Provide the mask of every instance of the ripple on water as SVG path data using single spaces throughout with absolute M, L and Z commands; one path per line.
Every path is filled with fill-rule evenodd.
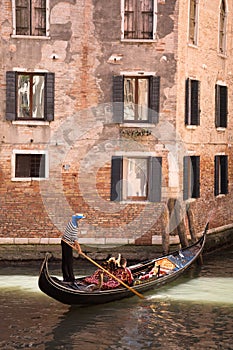
M 163 300 L 171 300 L 191 302 L 214 303 L 233 305 L 233 278 L 229 277 L 199 277 L 171 287 L 162 289 L 152 295 L 149 296 L 150 299 Z

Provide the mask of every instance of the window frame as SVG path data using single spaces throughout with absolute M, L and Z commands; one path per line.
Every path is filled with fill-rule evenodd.
M 214 194 L 215 196 L 228 194 L 228 156 L 226 155 L 216 155 L 214 159 L 214 167 L 215 171 L 214 176 Z
M 113 121 L 116 123 L 128 123 L 133 124 L 144 123 L 157 124 L 159 119 L 160 105 L 160 77 L 150 74 L 142 74 L 144 75 L 136 74 L 132 74 L 126 73 L 128 74 L 124 74 L 113 76 L 113 99 L 112 97 L 113 103 Z M 148 110 L 148 114 L 147 119 L 137 120 L 124 119 L 124 79 L 129 77 L 130 78 L 135 77 L 139 78 L 148 79 L 149 83 L 149 89 Z
M 186 80 L 185 87 L 185 125 L 188 126 L 196 126 L 200 125 L 200 81 L 196 79 L 191 78 L 187 78 Z
M 189 3 L 189 21 L 188 40 L 189 44 L 196 46 L 197 46 L 198 42 L 198 29 L 199 11 L 199 0 L 190 0 Z M 193 18 L 192 15 L 192 11 L 193 13 Z
M 152 13 L 153 12 L 152 36 L 151 40 L 150 38 L 125 38 L 125 30 L 124 26 L 125 16 L 125 0 L 121 0 L 121 41 L 129 42 L 133 41 L 134 42 L 149 42 L 154 41 L 156 40 L 157 28 L 157 12 L 158 14 L 157 5 L 157 0 L 152 0 L 153 4 L 152 3 L 153 7 Z
M 11 175 L 11 181 L 33 181 L 31 180 L 40 181 L 45 180 L 49 178 L 49 164 L 48 151 L 44 150 L 20 150 L 14 149 L 12 153 L 12 157 L 11 162 L 12 166 Z M 44 155 L 45 157 L 44 166 L 44 170 L 45 176 L 43 177 L 16 177 L 16 159 L 17 155 Z
M 200 197 L 200 156 L 184 156 L 183 161 L 183 199 L 186 200 L 191 199 L 195 199 Z
M 148 188 L 149 168 L 149 161 L 148 157 L 124 157 L 123 160 L 123 179 L 122 196 L 124 201 L 147 201 L 148 199 Z M 138 159 L 141 159 L 146 160 L 146 195 L 144 196 L 129 196 L 128 193 L 128 185 L 129 183 L 128 178 L 129 172 L 128 174 L 129 169 L 129 165 L 130 161 L 134 162 L 135 164 Z
M 38 72 L 16 71 L 7 71 L 6 74 L 6 120 L 10 121 L 25 122 L 29 123 L 34 122 L 39 122 L 41 123 L 50 122 L 54 120 L 55 88 L 55 74 L 50 72 Z M 17 108 L 18 100 L 18 75 L 22 74 L 29 75 L 29 74 L 36 75 L 44 75 L 45 79 L 44 94 L 44 118 L 18 118 L 18 106 Z
M 45 97 L 44 95 L 45 91 L 45 87 L 46 81 L 45 74 L 41 73 L 36 73 L 26 72 L 28 73 L 21 72 L 17 72 L 17 87 L 16 85 L 17 92 L 16 111 L 16 120 L 22 121 L 23 120 L 37 120 L 44 121 L 45 119 Z M 41 118 L 34 118 L 33 115 L 33 106 L 34 108 L 33 101 L 34 97 L 33 92 L 33 81 L 34 77 L 38 77 L 36 76 L 43 77 L 44 77 L 43 99 L 43 117 Z M 19 117 L 19 107 L 20 109 L 19 102 L 19 82 L 20 76 L 29 76 L 29 99 L 28 103 L 29 107 L 29 117 Z
M 219 11 L 219 27 L 218 46 L 219 54 L 225 55 L 226 53 L 226 45 L 227 27 L 227 3 L 225 0 L 221 0 Z
M 228 120 L 228 88 L 226 85 L 222 85 L 217 83 L 215 86 L 215 124 L 216 128 L 227 128 Z
M 46 0 L 46 4 L 45 25 L 45 35 L 22 34 L 17 34 L 17 30 L 16 9 L 16 0 L 12 0 L 12 16 L 13 16 L 12 20 L 13 24 L 12 33 L 12 37 L 23 38 L 38 39 L 49 39 L 50 37 L 50 24 L 49 20 L 50 10 L 50 0 Z M 28 17 L 31 17 L 31 13 L 29 14 L 30 16 Z
M 135 86 L 134 84 L 135 90 L 134 97 L 135 101 L 134 105 L 135 111 L 134 119 L 133 120 L 125 118 L 125 107 L 124 110 L 123 122 L 127 123 L 128 122 L 136 122 L 134 123 L 143 122 L 147 122 L 147 124 L 149 119 L 148 110 L 150 95 L 150 82 L 148 77 L 144 76 L 124 76 L 124 108 L 127 103 L 125 101 L 125 80 L 128 79 L 135 79 Z M 140 88 L 139 81 L 141 79 L 146 80 L 148 85 L 147 84 L 148 88 L 147 105 L 145 108 L 147 109 L 147 114 L 146 119 L 139 119 L 139 110 L 138 106 L 140 92 Z
M 143 203 L 150 202 L 161 202 L 162 182 L 162 157 L 155 157 L 143 155 L 126 155 L 124 156 L 113 156 L 111 162 L 111 190 L 110 199 L 111 201 L 120 202 L 122 201 L 125 202 L 133 203 L 134 201 Z M 148 164 L 147 181 L 147 199 L 142 196 L 138 197 L 127 197 L 126 186 L 125 182 L 127 182 L 126 171 L 126 163 L 128 159 L 136 159 L 134 158 L 146 159 Z M 156 181 L 152 180 L 156 177 Z

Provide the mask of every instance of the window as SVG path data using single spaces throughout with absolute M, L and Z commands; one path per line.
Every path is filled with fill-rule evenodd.
M 46 6 L 47 0 L 13 0 L 14 25 L 14 29 L 13 34 L 15 35 L 38 36 L 47 36 L 47 29 L 48 6 Z
M 158 121 L 159 108 L 160 88 L 160 77 L 152 76 L 140 77 L 142 76 L 113 76 L 113 110 L 114 118 L 115 122 L 144 122 L 157 123 Z
M 122 39 L 135 40 L 155 40 L 156 9 L 157 5 L 157 0 L 140 0 L 142 1 L 134 0 L 122 0 Z
M 43 120 L 52 121 L 54 118 L 54 73 L 36 73 L 6 72 L 6 120 Z
M 183 199 L 186 200 L 190 198 L 199 198 L 200 196 L 200 157 L 198 156 L 185 156 L 183 162 Z
M 185 124 L 188 125 L 200 125 L 200 82 L 197 80 L 187 78 L 186 82 L 185 101 Z
M 227 19 L 226 12 L 226 5 L 225 0 L 223 0 L 221 1 L 220 10 L 219 28 L 219 52 L 224 54 L 226 50 L 226 17 Z
M 215 87 L 215 123 L 216 127 L 222 127 L 226 128 L 227 126 L 228 105 L 228 90 L 226 86 L 224 86 L 216 84 Z
M 219 156 L 215 156 L 215 185 L 214 192 L 215 196 L 222 194 L 227 194 L 228 192 L 228 157 L 225 155 L 217 155 Z
M 148 113 L 149 91 L 149 82 L 147 78 L 143 78 L 137 77 L 131 78 L 129 77 L 124 79 L 124 120 L 148 120 Z
M 111 190 L 111 201 L 118 201 L 124 200 L 135 201 L 144 201 L 157 202 L 161 201 L 161 175 L 162 159 L 159 157 L 119 157 L 112 157 Z
M 189 42 L 194 45 L 198 44 L 197 43 L 197 39 L 198 23 L 198 1 L 200 0 L 190 0 L 189 19 Z
M 46 151 L 38 151 L 18 150 L 13 150 L 13 172 L 12 176 L 14 180 L 37 179 L 43 179 L 48 177 L 48 159 Z

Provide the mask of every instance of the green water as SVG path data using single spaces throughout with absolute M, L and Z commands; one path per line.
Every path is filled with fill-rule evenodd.
M 160 289 L 147 292 L 145 301 L 135 296 L 129 299 L 94 307 L 70 307 L 59 303 L 46 296 L 38 289 L 37 282 L 39 266 L 24 266 L 2 267 L 0 274 L 0 349 L 66 349 L 109 350 L 145 350 L 150 349 L 179 350 L 203 350 L 215 349 L 228 350 L 233 349 L 232 341 L 233 329 L 233 252 L 231 248 L 208 256 L 204 256 L 204 264 L 201 268 L 194 268 L 187 274 L 171 284 Z M 60 273 L 59 268 L 55 272 Z

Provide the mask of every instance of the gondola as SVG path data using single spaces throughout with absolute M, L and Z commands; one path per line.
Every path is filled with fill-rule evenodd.
M 138 263 L 128 267 L 132 272 L 134 279 L 134 284 L 130 287 L 138 293 L 143 293 L 150 290 L 158 288 L 174 280 L 184 273 L 199 257 L 203 250 L 206 238 L 206 234 L 208 229 L 208 224 L 207 224 L 203 234 L 197 242 L 187 247 L 161 257 Z M 78 278 L 75 284 L 65 282 L 54 276 L 50 276 L 48 268 L 49 254 L 46 253 L 45 258 L 41 266 L 41 268 L 38 283 L 40 290 L 50 297 L 64 304 L 71 305 L 90 305 L 101 304 L 118 300 L 134 296 L 131 290 L 121 285 L 117 288 L 104 290 L 100 289 L 94 290 L 89 289 L 89 286 L 85 286 L 83 282 L 84 277 Z M 152 270 L 155 265 L 159 268 L 156 274 L 151 276 L 149 272 Z

